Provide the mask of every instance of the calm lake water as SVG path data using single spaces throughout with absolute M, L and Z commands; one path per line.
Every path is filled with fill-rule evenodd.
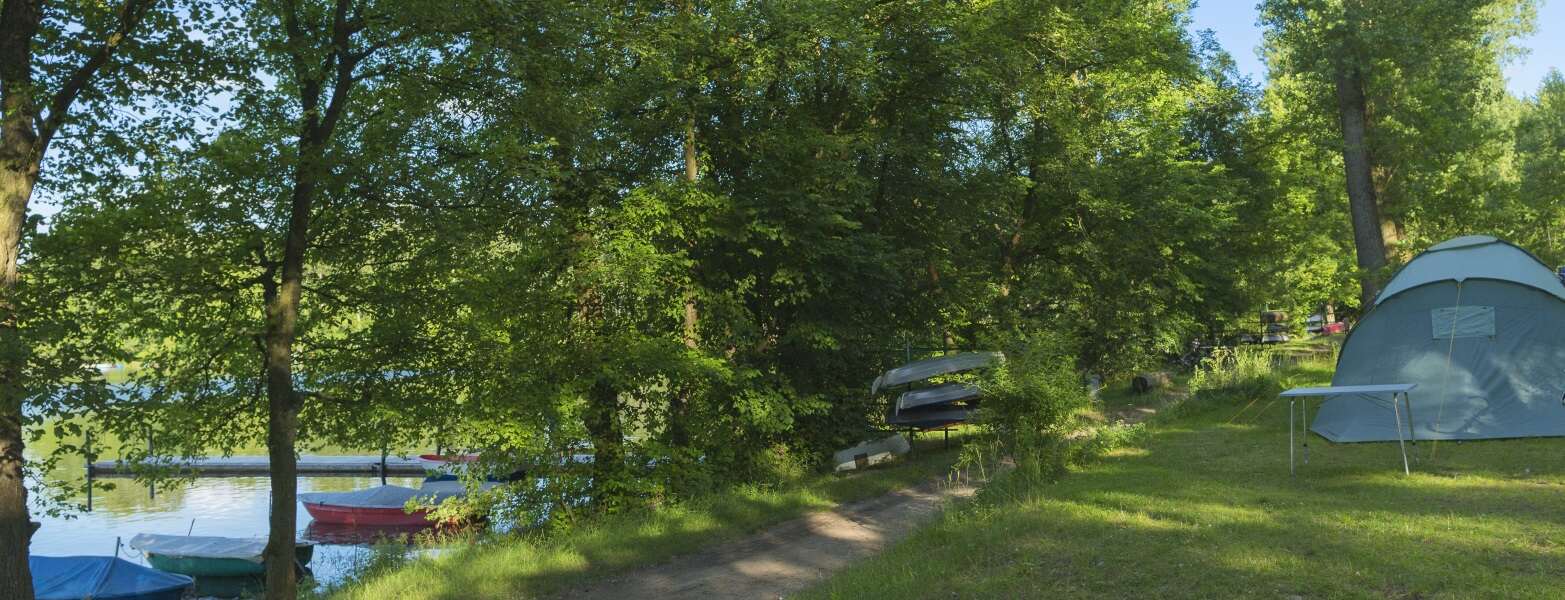
M 31 552 L 36 555 L 115 555 L 117 537 L 126 542 L 139 533 L 265 538 L 268 526 L 269 480 L 258 477 L 233 478 L 202 478 L 182 485 L 160 484 L 154 498 L 145 485 L 130 479 L 103 479 L 115 483 L 116 490 L 94 492 L 92 512 L 75 512 L 69 517 L 49 518 L 34 510 L 34 518 L 44 524 L 32 539 Z M 341 578 L 352 566 L 370 555 L 369 545 L 378 539 L 392 538 L 405 539 L 410 531 L 333 527 L 314 524 L 301 504 L 299 510 L 300 538 L 318 543 L 310 566 L 319 580 L 330 582 Z M 381 485 L 380 477 L 300 477 L 298 491 L 351 491 Z M 390 477 L 386 483 L 417 488 L 422 481 L 417 477 Z M 139 552 L 122 545 L 119 556 L 146 565 Z M 63 465 L 62 472 L 73 466 L 78 474 L 84 472 L 82 465 Z

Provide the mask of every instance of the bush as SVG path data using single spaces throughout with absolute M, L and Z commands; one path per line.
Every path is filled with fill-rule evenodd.
M 1065 443 L 1074 423 L 1074 416 L 1091 401 L 1075 367 L 1076 357 L 1056 336 L 1031 335 L 1004 345 L 1006 361 L 979 382 L 983 400 L 978 415 L 980 440 L 964 447 L 963 463 L 968 466 L 979 465 L 1000 456 L 1012 456 L 1019 469 L 1050 478 L 1062 472 L 1070 456 Z
M 1281 381 L 1275 368 L 1272 354 L 1267 348 L 1253 347 L 1234 347 L 1230 348 L 1218 348 L 1198 365 L 1190 380 L 1190 397 L 1173 408 L 1173 416 L 1185 416 L 1212 406 L 1234 401 L 1247 400 L 1274 395 L 1281 390 Z

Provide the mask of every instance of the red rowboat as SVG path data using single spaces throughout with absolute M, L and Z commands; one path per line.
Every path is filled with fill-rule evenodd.
M 345 506 L 305 502 L 304 506 L 314 520 L 322 524 L 384 526 L 408 526 L 433 525 L 428 519 L 429 510 L 420 510 L 409 513 L 402 507 L 367 507 Z
M 404 509 L 412 500 L 437 504 L 448 498 L 466 493 L 460 485 L 443 484 L 438 486 L 416 489 L 392 485 L 387 485 L 349 492 L 316 492 L 299 494 L 299 499 L 313 518 L 321 523 L 351 525 L 426 525 L 431 523 L 427 518 L 428 510 L 416 510 L 410 513 Z
M 300 493 L 298 497 L 314 520 L 323 524 L 381 526 L 420 526 L 434 524 L 428 519 L 429 509 L 416 509 L 409 513 L 405 507 L 414 500 L 423 505 L 438 505 L 448 498 L 464 496 L 467 490 L 461 481 L 427 482 L 419 489 L 388 485 L 342 493 L 322 492 Z M 498 484 L 485 484 L 486 487 Z
M 476 454 L 446 455 L 432 454 L 422 454 L 418 456 L 420 461 L 431 464 L 435 466 L 443 466 L 449 464 L 465 464 L 477 462 L 480 456 Z

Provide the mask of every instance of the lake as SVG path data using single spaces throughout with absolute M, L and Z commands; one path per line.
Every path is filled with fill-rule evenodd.
M 268 525 L 270 481 L 263 477 L 227 477 L 223 478 L 201 478 L 182 484 L 159 484 L 154 497 L 143 484 L 125 478 L 103 479 L 114 483 L 117 489 L 94 492 L 92 512 L 76 512 L 70 517 L 49 518 L 33 508 L 34 519 L 43 524 L 33 538 L 30 552 L 35 555 L 115 555 L 117 537 L 125 542 L 138 533 L 240 537 L 266 537 Z M 316 552 L 310 566 L 318 579 L 329 582 L 338 580 L 356 564 L 370 555 L 369 545 L 377 539 L 407 537 L 408 530 L 382 530 L 321 526 L 312 522 L 302 505 L 298 506 L 300 538 L 317 542 Z M 299 477 L 299 491 L 351 491 L 381 485 L 379 477 Z M 421 477 L 393 477 L 386 479 L 389 484 L 417 488 L 421 483 Z M 118 555 L 141 564 L 147 564 L 138 551 L 122 546 Z M 85 472 L 78 463 L 76 473 Z

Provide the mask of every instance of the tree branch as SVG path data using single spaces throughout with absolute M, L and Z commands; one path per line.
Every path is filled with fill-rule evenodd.
M 127 0 L 120 8 L 115 27 L 90 55 L 87 61 L 77 68 L 62 84 L 49 103 L 47 117 L 42 117 L 38 126 L 39 138 L 39 156 L 43 155 L 54 135 L 64 123 L 70 108 L 87 84 L 110 60 L 116 51 L 129 37 L 140 24 L 157 0 Z

